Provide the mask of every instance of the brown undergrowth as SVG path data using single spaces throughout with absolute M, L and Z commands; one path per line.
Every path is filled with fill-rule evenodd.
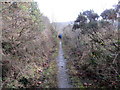
M 2 6 L 2 8 L 0 8 L 0 12 L 2 12 L 2 57 L 2 61 L 0 61 L 2 69 L 2 87 L 5 88 L 26 88 L 39 87 L 44 88 L 55 87 L 57 86 L 56 77 L 56 65 L 55 60 L 57 55 L 58 49 L 57 51 L 58 46 L 56 38 L 56 34 L 55 31 L 50 23 L 48 18 L 42 15 L 38 8 L 37 3 L 33 2 L 0 2 Z

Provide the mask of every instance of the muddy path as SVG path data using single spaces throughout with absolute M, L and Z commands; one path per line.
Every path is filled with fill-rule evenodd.
M 57 59 L 58 72 L 57 70 L 58 74 L 57 73 L 58 84 L 58 88 L 71 88 L 72 87 L 69 82 L 70 82 L 69 79 L 69 77 L 67 73 L 66 64 L 66 59 L 64 59 L 64 54 L 62 46 L 62 42 L 60 40 L 59 45 L 59 53 Z

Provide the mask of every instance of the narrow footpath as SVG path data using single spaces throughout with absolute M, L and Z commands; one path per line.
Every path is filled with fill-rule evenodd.
M 62 43 L 60 40 L 59 45 L 59 53 L 57 59 L 58 72 L 57 76 L 58 82 L 58 88 L 71 88 L 72 87 L 69 82 L 69 77 L 67 73 L 66 64 L 66 60 L 65 60 L 63 55 L 64 55 L 62 47 Z

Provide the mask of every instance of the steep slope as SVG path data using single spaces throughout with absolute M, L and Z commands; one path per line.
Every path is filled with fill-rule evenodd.
M 3 88 L 7 88 L 36 87 L 56 87 L 56 83 L 55 78 L 56 80 L 55 66 L 55 62 L 54 60 L 56 55 L 57 49 L 56 35 L 53 28 L 49 22 L 48 18 L 43 16 L 40 12 L 37 6 L 37 3 L 33 2 L 1 2 L 2 6 L 1 13 L 2 11 L 2 24 L 3 22 L 2 29 L 2 48 L 3 50 L 2 55 L 2 59 L 1 63 L 2 67 L 2 77 L 3 85 L 2 83 Z
M 88 28 L 86 29 L 81 29 L 81 28 L 74 30 L 71 28 L 74 26 L 67 26 L 64 31 L 63 40 L 63 46 L 65 53 L 65 57 L 67 58 L 68 62 L 67 66 L 69 70 L 69 74 L 70 74 L 73 87 L 80 88 L 84 88 L 88 87 L 93 88 L 119 88 L 120 86 L 120 77 L 119 79 L 120 74 L 120 70 L 119 69 L 120 65 L 119 59 L 120 59 L 119 55 L 120 57 L 119 43 L 120 43 L 118 35 L 119 35 L 118 29 L 114 27 L 111 23 L 104 21 L 100 22 L 99 20 L 99 24 L 98 29 L 97 27 L 93 33 L 92 31 L 93 29 Z M 88 29 L 89 32 L 87 32 L 87 29 Z

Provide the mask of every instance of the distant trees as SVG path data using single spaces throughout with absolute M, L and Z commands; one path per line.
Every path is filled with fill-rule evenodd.
M 101 13 L 101 17 L 105 20 L 113 20 L 113 21 L 117 19 L 117 14 L 115 9 L 107 9 Z
M 88 33 L 93 32 L 97 27 L 98 29 L 98 25 L 97 21 L 99 17 L 99 15 L 92 10 L 89 10 L 85 11 L 81 13 L 80 12 L 80 16 L 79 14 L 77 18 L 75 21 L 73 26 L 73 30 L 79 29 L 80 28 L 82 33 L 86 33 L 90 32 Z
M 86 23 L 87 21 L 87 19 L 81 12 L 79 16 L 78 14 L 77 20 L 76 18 L 75 22 L 83 23 Z
M 84 28 L 85 23 L 87 22 L 87 19 L 81 12 L 79 16 L 78 14 L 77 20 L 76 18 L 73 28 L 74 29 L 76 29 L 82 27 L 80 28 Z
M 101 17 L 102 17 L 103 20 L 101 21 L 112 21 L 113 22 L 118 19 L 117 14 L 120 15 L 120 11 L 119 13 L 120 9 L 120 0 L 117 5 L 116 4 L 115 8 L 111 9 L 107 9 L 103 11 L 100 15 L 100 16 L 92 10 L 88 10 L 81 12 L 80 13 L 74 22 L 73 29 L 75 30 L 80 28 L 81 29 L 88 29 L 90 25 L 90 28 L 92 24 L 94 29 L 94 25 L 96 27 L 95 25 L 97 25 L 98 18 Z
M 88 11 L 84 11 L 83 14 L 83 15 L 87 16 L 87 17 L 90 22 L 93 21 L 97 20 L 99 17 L 99 15 L 92 10 L 86 10 Z
M 117 5 L 115 7 L 116 12 L 119 14 L 120 17 L 120 0 Z

